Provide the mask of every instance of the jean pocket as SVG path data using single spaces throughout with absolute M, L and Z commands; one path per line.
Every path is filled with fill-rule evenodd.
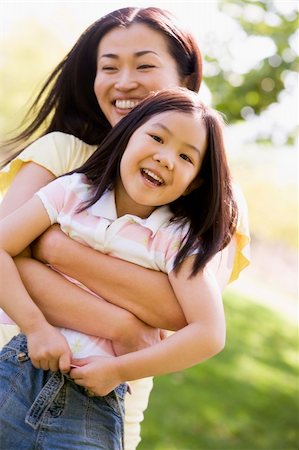
M 103 397 L 102 398 L 119 417 L 123 418 L 124 414 L 124 396 L 123 391 L 118 392 L 117 388 L 111 392 L 107 395 Z

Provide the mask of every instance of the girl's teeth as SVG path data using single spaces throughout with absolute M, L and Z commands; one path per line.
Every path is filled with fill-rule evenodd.
M 139 102 L 140 101 L 134 100 L 116 100 L 115 103 L 116 108 L 123 109 L 133 109 Z
M 143 172 L 149 176 L 151 178 L 157 181 L 158 183 L 163 184 L 164 182 L 164 180 L 148 169 L 143 169 Z

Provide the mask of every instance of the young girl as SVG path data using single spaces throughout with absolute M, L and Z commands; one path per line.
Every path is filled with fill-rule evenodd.
M 3 280 L 0 295 L 1 306 L 20 327 L 24 335 L 20 334 L 5 346 L 1 354 L 1 395 L 2 445 L 6 448 L 19 448 L 20 443 L 25 441 L 28 449 L 37 441 L 45 448 L 98 448 L 107 450 L 121 448 L 122 416 L 122 401 L 126 388 L 125 382 L 152 375 L 159 375 L 187 368 L 216 354 L 223 348 L 225 337 L 225 321 L 219 288 L 213 277 L 205 267 L 210 258 L 227 245 L 235 231 L 236 211 L 222 137 L 222 122 L 217 113 L 201 104 L 196 94 L 183 89 L 153 94 L 141 103 L 112 130 L 99 148 L 81 168 L 52 182 L 41 190 L 28 202 L 3 220 L 0 225 L 1 261 Z M 112 344 L 67 329 L 59 330 L 50 325 L 31 299 L 22 282 L 12 258 L 55 222 L 74 239 L 117 257 L 152 269 L 166 272 L 186 318 L 187 325 L 178 332 L 152 347 L 116 357 Z

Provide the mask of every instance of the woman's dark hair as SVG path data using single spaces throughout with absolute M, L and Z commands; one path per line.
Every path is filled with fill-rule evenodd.
M 91 183 L 91 198 L 80 206 L 79 212 L 84 210 L 96 202 L 108 188 L 112 189 L 119 175 L 120 164 L 122 156 L 133 133 L 153 116 L 162 113 L 171 111 L 194 115 L 198 115 L 205 125 L 207 134 L 207 146 L 198 178 L 200 180 L 199 187 L 168 205 L 174 214 L 174 220 L 180 226 L 191 224 L 175 260 L 175 268 L 178 269 L 183 260 L 195 249 L 199 249 L 194 263 L 192 275 L 196 274 L 210 259 L 214 255 L 228 244 L 235 230 L 237 214 L 237 207 L 233 197 L 230 174 L 227 162 L 222 132 L 223 122 L 221 115 L 214 110 L 203 105 L 196 94 L 186 89 L 165 90 L 152 94 L 140 103 L 111 130 L 102 143 L 89 159 L 79 168 L 69 173 L 84 173 Z
M 182 80 L 187 77 L 187 88 L 194 91 L 198 91 L 202 78 L 202 60 L 200 51 L 193 36 L 184 30 L 176 24 L 176 19 L 170 13 L 159 8 L 152 7 L 146 8 L 129 7 L 117 10 L 106 15 L 94 23 L 83 33 L 70 51 L 49 76 L 35 100 L 29 111 L 28 116 L 32 115 L 33 119 L 22 133 L 9 141 L 9 144 L 25 142 L 32 139 L 33 134 L 36 138 L 43 134 L 55 131 L 64 132 L 75 136 L 90 145 L 99 145 L 111 127 L 100 107 L 94 92 L 94 83 L 97 67 L 97 54 L 100 41 L 111 30 L 118 27 L 126 28 L 135 23 L 145 24 L 160 33 L 166 38 L 171 55 L 177 63 L 178 72 Z M 13 159 L 20 151 L 9 159 Z

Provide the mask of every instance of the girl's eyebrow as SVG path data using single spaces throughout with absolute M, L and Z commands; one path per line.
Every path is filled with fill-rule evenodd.
M 153 125 L 161 128 L 167 132 L 170 136 L 173 136 L 173 133 L 164 125 L 160 123 L 155 123 Z M 200 154 L 201 154 L 200 149 L 195 146 L 186 142 L 182 142 L 183 144 L 183 145 L 187 146 L 192 149 L 196 151 Z
M 160 56 L 155 51 L 151 50 L 141 50 L 143 51 L 139 51 L 133 54 L 133 56 L 138 57 L 140 57 L 150 53 L 155 54 L 153 55 Z M 107 53 L 100 56 L 99 59 L 105 57 L 110 58 L 117 59 L 120 57 L 116 54 L 112 53 Z

